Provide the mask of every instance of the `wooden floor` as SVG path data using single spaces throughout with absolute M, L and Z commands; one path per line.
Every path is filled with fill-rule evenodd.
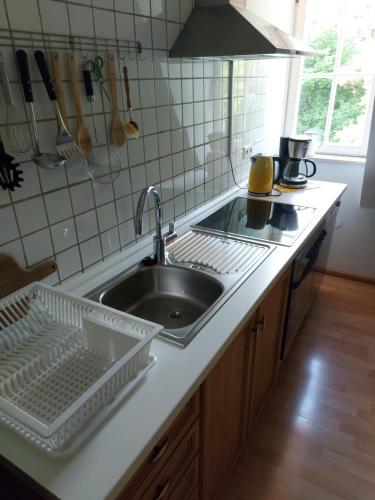
M 375 500 L 375 287 L 357 282 L 326 276 L 318 299 L 281 368 L 278 384 L 257 424 L 251 441 L 247 444 L 223 494 L 224 500 L 335 500 L 342 499 Z

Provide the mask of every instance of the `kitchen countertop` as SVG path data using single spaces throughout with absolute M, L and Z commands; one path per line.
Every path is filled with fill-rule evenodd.
M 157 363 L 150 371 L 140 386 L 89 439 L 76 453 L 66 459 L 55 459 L 47 457 L 10 430 L 0 425 L 0 453 L 8 460 L 30 476 L 59 498 L 66 500 L 99 500 L 116 497 L 190 396 L 199 386 L 212 367 L 231 341 L 236 331 L 250 316 L 282 272 L 290 263 L 308 237 L 314 230 L 331 207 L 347 188 L 344 184 L 310 181 L 311 189 L 283 194 L 279 197 L 266 200 L 314 207 L 318 209 L 312 221 L 291 247 L 278 246 L 260 266 L 223 305 L 184 350 L 158 339 L 154 339 L 151 350 L 157 356 Z M 63 290 L 82 295 L 137 262 L 150 251 L 151 237 L 143 239 L 127 252 L 127 257 L 122 253 L 69 281 L 64 286 Z M 179 235 L 188 230 L 190 224 L 198 220 L 236 195 L 246 196 L 246 192 L 236 189 L 184 218 L 175 225 Z

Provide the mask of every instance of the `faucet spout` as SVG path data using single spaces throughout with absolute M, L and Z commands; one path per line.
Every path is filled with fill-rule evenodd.
M 137 206 L 135 220 L 135 230 L 137 235 L 141 235 L 143 231 L 143 215 L 146 201 L 151 194 L 154 202 L 155 210 L 156 233 L 154 237 L 155 257 L 158 264 L 165 264 L 165 245 L 162 233 L 162 208 L 160 196 L 158 190 L 153 186 L 149 186 L 143 190 L 140 196 Z

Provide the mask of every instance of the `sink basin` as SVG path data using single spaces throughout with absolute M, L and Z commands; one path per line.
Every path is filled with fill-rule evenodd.
M 223 291 L 223 286 L 215 279 L 210 276 L 190 269 L 180 267 L 155 265 L 151 267 L 140 268 L 120 281 L 118 281 L 101 293 L 99 299 L 101 303 L 108 306 L 163 325 L 165 329 L 171 331 L 189 326 L 199 319 L 219 297 Z
M 167 249 L 167 265 L 137 266 L 125 271 L 99 286 L 87 294 L 87 298 L 118 310 L 158 323 L 164 327 L 159 336 L 177 345 L 186 347 L 225 303 L 228 299 L 249 276 L 268 256 L 275 248 L 267 244 L 247 242 L 189 231 Z

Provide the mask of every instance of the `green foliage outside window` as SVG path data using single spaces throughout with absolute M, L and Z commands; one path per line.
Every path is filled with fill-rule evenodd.
M 310 129 L 315 129 L 323 139 L 332 82 L 331 78 L 305 78 L 302 85 L 297 126 L 297 132 L 302 133 Z M 331 125 L 330 142 L 340 142 L 340 132 L 357 123 L 359 117 L 363 115 L 365 109 L 364 98 L 366 94 L 365 81 L 361 78 L 338 82 Z M 337 42 L 337 32 L 335 28 L 326 30 L 310 42 L 311 46 L 322 52 L 322 54 L 305 58 L 304 73 L 329 73 L 333 71 L 334 67 Z M 347 39 L 343 48 L 341 66 L 348 66 L 357 52 L 356 44 L 354 39 Z

